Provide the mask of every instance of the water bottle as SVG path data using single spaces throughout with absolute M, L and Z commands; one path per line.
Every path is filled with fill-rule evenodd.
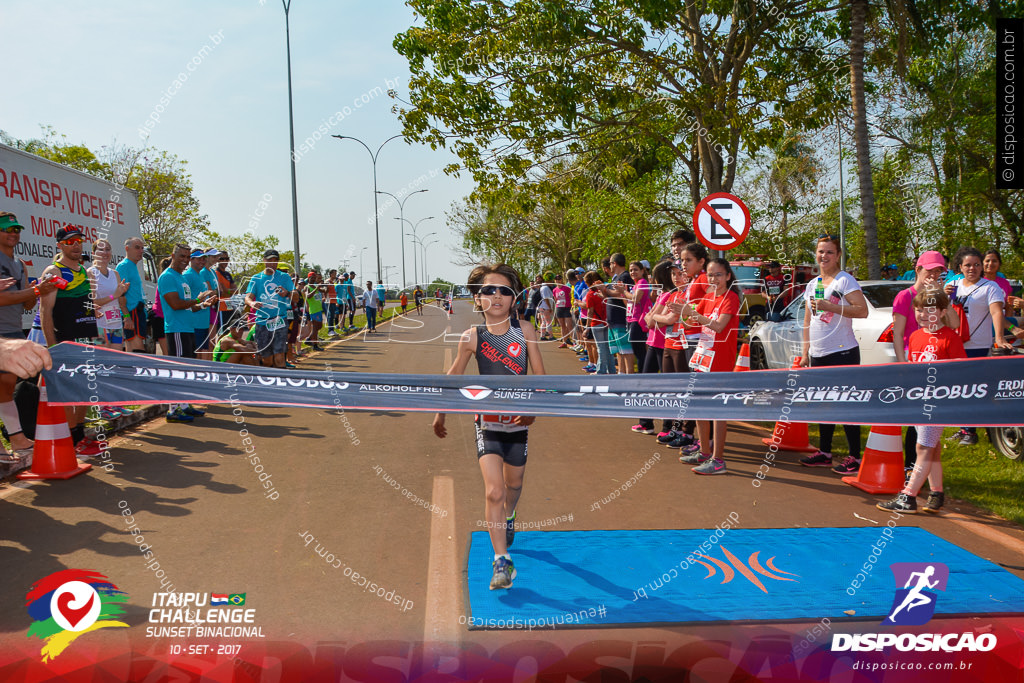
M 825 295 L 825 288 L 823 284 L 823 279 L 819 276 L 816 281 L 815 294 L 814 298 L 819 301 L 823 300 Z M 820 310 L 816 310 L 816 312 L 819 316 L 821 314 Z

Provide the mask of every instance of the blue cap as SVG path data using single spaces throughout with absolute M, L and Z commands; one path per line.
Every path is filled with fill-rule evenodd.
M 207 254 L 206 253 L 205 251 L 201 249 L 197 249 L 193 251 L 192 251 L 190 255 L 190 258 L 194 258 L 203 257 Z

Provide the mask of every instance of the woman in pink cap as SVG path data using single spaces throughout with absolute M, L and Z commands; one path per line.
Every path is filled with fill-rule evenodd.
M 893 314 L 893 343 L 897 362 L 905 362 L 907 358 L 907 350 L 910 336 L 918 327 L 912 302 L 918 291 L 928 288 L 942 288 L 946 274 L 946 261 L 942 254 L 936 251 L 925 251 L 917 259 L 915 271 L 916 276 L 914 285 L 896 295 L 892 308 Z M 958 329 L 959 317 L 953 308 L 949 307 L 946 311 L 945 325 L 952 329 Z

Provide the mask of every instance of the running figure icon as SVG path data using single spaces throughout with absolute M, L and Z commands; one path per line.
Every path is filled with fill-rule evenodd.
M 887 618 L 888 622 L 896 623 L 895 616 L 906 607 L 907 613 L 915 607 L 932 604 L 933 598 L 922 592 L 925 588 L 934 589 L 941 583 L 937 578 L 934 582 L 929 581 L 935 573 L 934 565 L 928 565 L 924 571 L 911 573 L 903 588 L 909 590 L 902 602 Z M 916 585 L 910 586 L 916 579 Z

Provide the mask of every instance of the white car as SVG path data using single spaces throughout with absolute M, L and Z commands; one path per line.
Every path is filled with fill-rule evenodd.
M 913 285 L 912 281 L 896 281 L 871 280 L 860 282 L 868 307 L 868 317 L 853 319 L 853 330 L 859 345 L 862 365 L 896 362 L 892 341 L 892 303 L 899 292 Z M 754 324 L 749 333 L 751 370 L 760 369 L 789 369 L 795 357 L 801 355 L 805 304 L 801 289 L 797 298 L 784 308 L 776 321 L 761 321 Z

